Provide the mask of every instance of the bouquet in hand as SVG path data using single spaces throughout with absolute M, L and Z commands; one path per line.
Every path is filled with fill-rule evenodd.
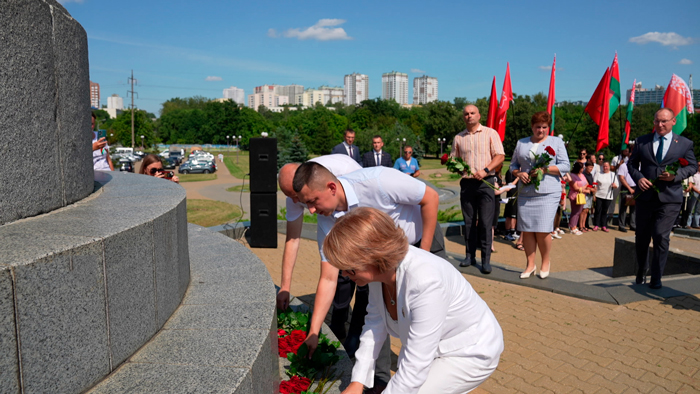
M 474 176 L 469 165 L 463 161 L 463 159 L 458 157 L 456 158 L 449 157 L 446 152 L 441 158 L 441 164 L 446 166 L 447 170 L 454 173 L 464 173 L 470 176 Z M 495 186 L 490 183 L 485 181 L 483 179 L 481 180 L 495 190 L 499 190 Z
M 535 190 L 539 190 L 539 186 L 543 178 L 544 170 L 548 167 L 551 160 L 556 154 L 553 148 L 547 145 L 544 152 L 540 154 L 534 154 L 534 157 L 532 169 L 536 175 L 531 177 L 531 184 L 535 185 Z
M 675 176 L 680 168 L 688 165 L 689 164 L 687 160 L 683 158 L 679 158 L 679 160 L 665 167 L 665 172 Z M 656 185 L 657 177 L 651 181 L 652 187 L 657 193 L 660 191 Z M 638 193 L 634 198 L 635 200 L 639 195 Z

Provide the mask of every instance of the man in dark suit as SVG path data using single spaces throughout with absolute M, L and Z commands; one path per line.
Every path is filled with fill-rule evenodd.
M 382 151 L 383 143 L 381 136 L 375 135 L 372 139 L 373 150 L 365 153 L 362 157 L 362 165 L 364 168 L 378 166 L 393 167 L 393 162 L 392 162 L 390 154 Z
M 355 131 L 351 129 L 346 129 L 344 137 L 345 141 L 337 145 L 332 149 L 331 154 L 344 154 L 348 155 L 354 159 L 359 164 L 361 164 L 359 149 L 357 146 L 353 145 L 355 137 Z
M 656 112 L 654 120 L 655 131 L 651 134 L 644 135 L 636 139 L 636 146 L 628 162 L 628 170 L 638 187 L 635 193 L 637 197 L 636 212 L 637 217 L 636 240 L 637 267 L 636 284 L 643 284 L 646 280 L 649 242 L 653 238 L 654 243 L 650 269 L 650 289 L 661 289 L 661 279 L 667 258 L 672 227 L 679 213 L 683 199 L 682 188 L 682 180 L 697 172 L 698 164 L 693 153 L 693 142 L 686 138 L 672 133 L 672 129 L 676 122 L 674 112 L 666 107 Z M 675 175 L 669 173 L 665 167 L 680 161 L 681 165 Z

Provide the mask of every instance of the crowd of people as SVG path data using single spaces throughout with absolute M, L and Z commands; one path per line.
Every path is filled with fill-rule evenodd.
M 355 132 L 347 129 L 343 142 L 334 147 L 330 155 L 284 166 L 279 173 L 280 188 L 287 197 L 287 237 L 282 265 L 282 282 L 277 299 L 278 308 L 287 309 L 304 208 L 319 216 L 317 232 L 321 271 L 312 318 L 306 342 L 313 353 L 324 318 L 333 305 L 331 327 L 355 362 L 351 384 L 343 393 L 465 393 L 475 388 L 495 370 L 503 345 L 502 332 L 493 314 L 457 269 L 446 261 L 444 240 L 437 224 L 438 193 L 415 179 L 421 172 L 410 145 L 403 148 L 403 156 L 392 164 L 391 157 L 383 151 L 382 137 L 373 137 L 373 150 L 362 155 L 354 144 Z M 551 271 L 550 253 L 554 239 L 562 238 L 561 221 L 570 206 L 569 233 L 578 236 L 590 231 L 608 232 L 619 193 L 619 231 L 636 230 L 637 258 L 637 284 L 645 283 L 647 272 L 651 275 L 650 288 L 660 288 L 672 225 L 698 227 L 700 200 L 700 176 L 690 140 L 671 133 L 676 116 L 666 108 L 655 114 L 655 133 L 640 137 L 610 162 L 581 148 L 572 165 L 564 141 L 550 132 L 551 116 L 546 112 L 537 112 L 531 118 L 532 135 L 518 141 L 509 167 L 503 175 L 504 149 L 498 131 L 481 125 L 478 107 L 467 105 L 462 113 L 466 128 L 454 137 L 450 157 L 461 159 L 469 167 L 460 173 L 460 202 L 465 224 L 465 257 L 460 266 L 478 265 L 484 275 L 491 274 L 494 229 L 498 223 L 501 201 L 505 200 L 505 237 L 525 252 L 525 270 L 519 275 L 523 280 L 535 274 L 545 280 Z M 402 339 L 396 374 L 390 375 L 388 335 Z M 353 293 L 356 300 L 348 331 L 345 326 Z M 650 262 L 646 255 L 652 237 L 655 247 Z M 535 260 L 537 249 L 541 256 L 539 271 Z M 397 170 L 411 177 L 397 176 Z

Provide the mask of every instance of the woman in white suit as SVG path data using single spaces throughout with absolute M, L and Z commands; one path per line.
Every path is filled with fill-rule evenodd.
M 343 394 L 362 393 L 364 386 L 372 387 L 375 361 L 388 334 L 400 338 L 403 345 L 398 358 L 398 368 L 385 390 L 384 394 L 435 393 L 465 393 L 472 390 L 488 378 L 497 367 L 503 347 L 503 335 L 495 316 L 462 275 L 446 260 L 409 245 L 403 232 L 387 214 L 372 208 L 357 208 L 339 219 L 324 241 L 323 250 L 330 263 L 359 285 L 369 284 L 369 303 L 350 384 Z

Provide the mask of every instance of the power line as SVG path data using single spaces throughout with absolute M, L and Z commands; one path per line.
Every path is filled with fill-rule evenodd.
M 131 148 L 133 149 L 135 145 L 135 138 L 134 115 L 134 93 L 139 94 L 134 91 L 134 84 L 138 82 L 133 78 L 133 69 L 131 72 L 131 76 L 128 81 L 131 85 L 131 90 L 127 92 L 127 97 L 129 97 L 129 93 L 131 93 L 131 141 L 132 139 Z

